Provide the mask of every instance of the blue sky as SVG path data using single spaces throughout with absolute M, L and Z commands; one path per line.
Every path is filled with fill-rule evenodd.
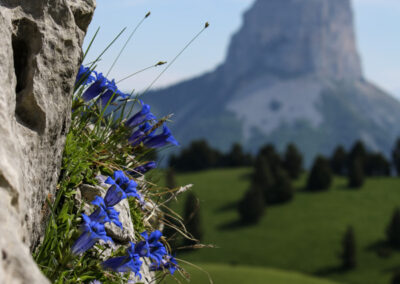
M 147 18 L 132 40 L 109 76 L 118 80 L 136 71 L 156 63 L 161 60 L 170 61 L 203 26 L 206 21 L 210 22 L 210 27 L 195 41 L 160 79 L 154 87 L 165 86 L 197 75 L 213 69 L 224 60 L 231 35 L 241 26 L 242 14 L 255 0 L 118 0 L 97 0 L 97 7 L 93 21 L 89 28 L 85 43 L 86 46 L 97 28 L 100 27 L 99 35 L 89 53 L 87 61 L 93 60 L 122 28 L 127 27 L 126 31 L 121 38 L 106 54 L 97 69 L 106 73 L 129 34 L 147 12 L 151 10 L 151 16 Z M 400 99 L 400 0 L 353 0 L 353 6 L 355 14 L 357 39 L 366 77 L 393 95 Z M 134 89 L 138 91 L 145 89 L 159 73 L 162 67 L 158 67 L 140 74 L 119 84 L 120 88 L 127 91 Z

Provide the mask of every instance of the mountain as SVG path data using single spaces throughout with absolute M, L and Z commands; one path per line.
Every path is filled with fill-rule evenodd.
M 154 111 L 159 115 L 174 113 L 172 129 L 178 139 L 184 144 L 199 138 L 205 138 L 214 146 L 226 151 L 233 142 L 240 142 L 249 150 L 255 151 L 262 145 L 269 142 L 274 143 L 280 151 L 290 142 L 295 142 L 304 153 L 308 162 L 318 153 L 330 154 L 339 143 L 349 147 L 356 139 L 362 139 L 371 150 L 380 150 L 388 155 L 395 140 L 400 133 L 400 102 L 364 79 L 360 57 L 357 51 L 351 5 L 350 0 L 258 0 L 244 15 L 242 28 L 232 37 L 225 62 L 211 72 L 164 89 L 157 90 L 147 94 L 145 101 L 153 106 Z

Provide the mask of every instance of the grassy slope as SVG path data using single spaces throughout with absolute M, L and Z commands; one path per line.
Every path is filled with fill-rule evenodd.
M 383 239 L 385 230 L 394 208 L 400 205 L 400 179 L 381 178 L 369 179 L 361 190 L 346 190 L 346 180 L 337 177 L 330 191 L 319 193 L 298 192 L 293 201 L 284 205 L 269 207 L 259 226 L 243 227 L 235 225 L 238 218 L 235 205 L 249 185 L 247 177 L 251 171 L 247 169 L 230 169 L 228 170 L 214 170 L 177 176 L 179 184 L 194 183 L 196 192 L 202 201 L 202 214 L 205 233 L 204 243 L 215 243 L 219 249 L 204 249 L 194 253 L 185 254 L 184 258 L 196 262 L 211 262 L 272 267 L 288 270 L 294 270 L 310 274 L 315 274 L 345 283 L 375 284 L 388 283 L 393 270 L 400 266 L 400 253 L 394 253 L 388 258 L 380 258 L 374 250 L 369 249 L 370 246 Z M 355 228 L 359 266 L 352 272 L 342 272 L 338 270 L 338 257 L 342 235 L 349 224 Z M 299 190 L 304 183 L 304 178 L 296 184 Z
M 198 264 L 211 275 L 214 284 L 222 284 L 226 283 L 233 284 L 242 284 L 246 283 L 257 284 L 335 284 L 335 282 L 306 276 L 298 273 L 265 268 L 241 266 L 233 266 L 221 264 Z M 186 271 L 190 272 L 191 278 L 191 284 L 202 284 L 209 283 L 207 274 L 195 268 L 190 268 Z M 172 280 L 167 280 L 166 283 L 171 284 L 176 282 Z

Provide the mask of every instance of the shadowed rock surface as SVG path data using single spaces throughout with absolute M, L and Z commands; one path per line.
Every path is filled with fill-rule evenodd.
M 81 48 L 87 27 L 91 20 L 95 5 L 95 0 L 0 0 L 0 86 L 0 233 L 0 283 L 48 283 L 32 259 L 30 250 L 36 246 L 43 235 L 49 210 L 45 199 L 52 200 L 55 194 L 66 134 L 70 123 L 72 93 L 76 75 L 82 56 Z
M 212 72 L 161 90 L 146 94 L 144 100 L 153 106 L 155 112 L 159 115 L 174 113 L 172 130 L 183 145 L 195 139 L 206 138 L 214 146 L 227 151 L 233 142 L 241 142 L 245 148 L 255 151 L 263 144 L 273 142 L 281 151 L 289 142 L 295 142 L 306 156 L 307 165 L 317 153 L 330 154 L 338 143 L 348 147 L 357 139 L 363 139 L 371 150 L 380 150 L 388 154 L 396 138 L 400 133 L 400 105 L 398 101 L 364 79 L 353 28 L 353 16 L 350 0 L 259 0 L 245 13 L 242 27 L 232 38 L 225 62 Z

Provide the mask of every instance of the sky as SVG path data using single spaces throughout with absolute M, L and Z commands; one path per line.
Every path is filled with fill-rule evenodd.
M 153 86 L 155 88 L 167 86 L 212 70 L 224 61 L 231 36 L 239 29 L 242 22 L 242 15 L 252 4 L 255 0 L 116 0 L 97 0 L 97 6 L 94 17 L 87 34 L 84 45 L 85 49 L 99 27 L 99 32 L 89 52 L 85 62 L 89 62 L 97 57 L 101 52 L 124 27 L 128 28 L 110 49 L 106 52 L 98 66 L 97 70 L 107 74 L 114 60 L 132 31 L 150 10 L 151 15 L 145 19 L 140 27 L 136 32 L 108 77 L 114 78 L 118 81 L 135 72 L 161 61 L 170 62 L 183 48 L 204 26 L 205 22 L 209 22 L 210 26 L 193 42 Z M 353 9 L 355 13 L 355 26 L 358 45 L 363 64 L 365 77 L 400 100 L 400 0 L 353 0 Z M 118 84 L 120 89 L 130 92 L 134 90 L 139 92 L 147 88 L 163 69 L 165 65 L 140 73 Z

